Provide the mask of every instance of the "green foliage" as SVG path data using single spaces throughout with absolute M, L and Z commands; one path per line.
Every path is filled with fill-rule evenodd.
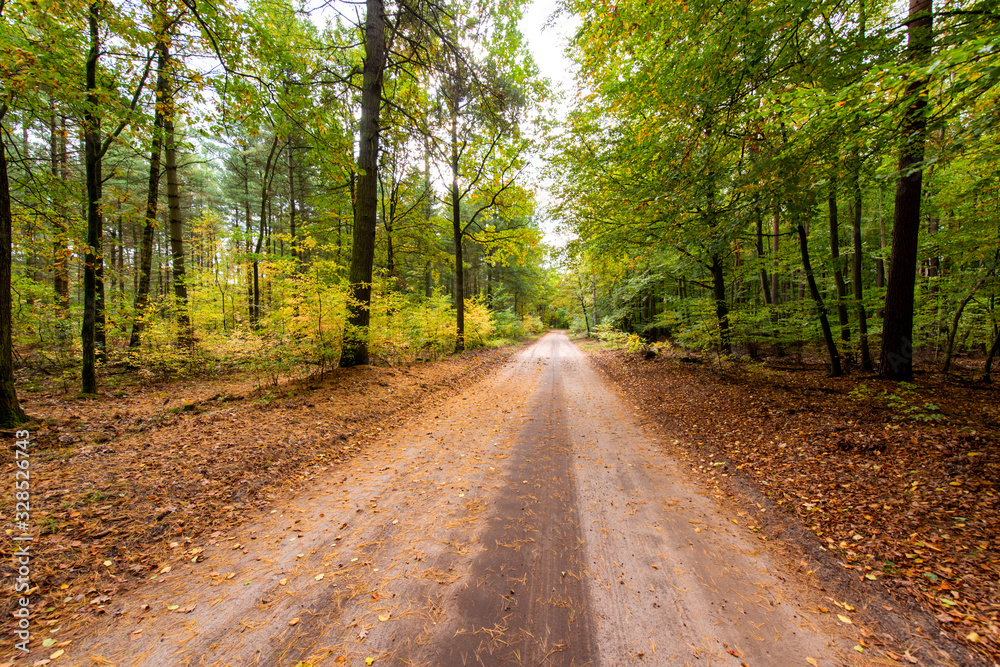
M 645 342 L 641 337 L 634 333 L 620 331 L 613 329 L 609 323 L 605 322 L 594 329 L 594 336 L 600 341 L 608 343 L 615 347 L 623 349 L 628 352 L 637 352 L 645 346 Z
M 944 418 L 936 404 L 928 401 L 922 401 L 915 386 L 910 383 L 901 382 L 893 392 L 883 392 L 884 401 L 893 413 L 893 419 L 906 419 L 921 422 L 935 422 Z

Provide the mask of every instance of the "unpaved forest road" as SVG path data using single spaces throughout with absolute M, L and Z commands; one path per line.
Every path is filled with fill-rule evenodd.
M 113 607 L 105 624 L 75 642 L 58 664 L 213 665 L 362 665 L 371 657 L 377 665 L 726 665 L 773 666 L 850 664 L 853 643 L 832 614 L 819 614 L 813 593 L 763 550 L 763 542 L 728 516 L 633 423 L 630 412 L 564 334 L 551 332 L 492 376 L 377 443 L 322 482 L 235 536 L 205 546 L 206 560 L 174 568 Z

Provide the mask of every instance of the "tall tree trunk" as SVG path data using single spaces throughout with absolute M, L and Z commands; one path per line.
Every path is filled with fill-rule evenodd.
M 3 131 L 0 127 L 0 428 L 11 428 L 28 420 L 19 404 L 13 376 L 12 309 L 11 275 L 12 267 L 12 214 L 5 145 L 3 141 Z M 6 113 L 7 108 L 5 103 L 0 109 L 0 122 Z
M 134 315 L 133 326 L 129 342 L 129 349 L 137 349 L 140 345 L 148 308 L 153 251 L 159 198 L 159 187 L 161 164 L 161 149 L 163 141 L 164 115 L 164 104 L 159 101 L 166 99 L 168 94 L 166 35 L 160 35 L 157 45 L 157 68 L 156 99 L 153 130 L 151 142 L 149 174 L 147 184 L 147 197 L 138 270 L 138 282 L 134 302 Z
M 345 332 L 339 366 L 347 367 L 369 363 L 368 338 L 377 216 L 378 192 L 378 156 L 380 133 L 380 113 L 383 77 L 386 59 L 386 43 L 384 5 L 383 0 L 366 0 L 365 55 L 363 74 L 358 161 L 358 177 L 352 252 L 349 278 L 351 289 L 348 323 Z
M 902 124 L 902 143 L 898 167 L 899 173 L 894 206 L 893 241 L 887 288 L 880 360 L 880 375 L 894 381 L 911 381 L 913 377 L 913 350 L 912 346 L 914 298 L 920 214 L 924 151 L 927 117 L 927 80 L 915 75 L 905 90 L 909 101 Z M 932 0 L 910 0 L 908 27 L 908 58 L 915 68 L 921 67 L 930 57 L 933 42 L 932 23 Z
M 771 289 L 771 294 L 772 304 L 776 305 L 781 302 L 780 295 L 780 275 L 778 271 L 778 261 L 780 230 L 780 210 L 777 205 L 774 211 L 772 225 L 772 245 L 771 250 L 773 259 L 772 264 Z
M 853 199 L 852 218 L 852 235 L 853 247 L 852 278 L 853 294 L 856 305 L 858 319 L 861 366 L 862 370 L 867 371 L 874 370 L 868 342 L 867 316 L 863 298 L 862 269 L 863 248 L 862 235 L 862 207 L 863 199 L 859 175 L 860 161 L 851 173 L 851 187 Z
M 301 272 L 301 267 L 299 262 L 294 260 L 299 259 L 298 252 L 297 232 L 296 225 L 296 207 L 295 192 L 294 169 L 293 139 L 290 134 L 286 146 L 287 154 L 288 181 L 289 187 L 289 219 L 290 253 L 292 258 L 296 273 Z
M 729 323 L 723 260 L 717 255 L 713 255 L 711 259 L 710 271 L 713 279 L 713 292 L 720 335 L 720 349 L 722 353 L 727 355 L 732 353 L 731 333 Z
M 841 341 L 850 342 L 850 334 L 847 303 L 847 292 L 839 246 L 839 224 L 837 200 L 837 180 L 835 176 L 831 181 L 831 187 L 828 199 L 830 234 L 830 245 L 834 276 L 837 293 L 837 305 L 838 319 L 841 330 Z
M 463 234 L 460 215 L 460 201 L 458 177 L 459 163 L 457 128 L 457 102 L 454 107 L 451 130 L 451 162 L 452 180 L 450 188 L 452 211 L 452 219 L 455 265 L 455 289 L 454 298 L 456 309 L 456 351 L 461 351 L 465 349 L 464 296 L 465 289 L 464 282 Z
M 60 348 L 64 349 L 71 341 L 69 278 L 69 253 L 67 228 L 69 217 L 69 207 L 65 199 L 69 190 L 68 137 L 66 129 L 66 116 L 57 113 L 53 102 L 52 109 L 52 146 L 52 169 L 53 181 L 56 186 L 52 197 L 56 200 L 54 210 L 53 268 L 53 284 L 58 314 L 56 324 L 57 338 Z
M 244 170 L 244 207 L 246 240 L 245 245 L 247 256 L 251 253 L 253 246 L 252 236 L 253 232 L 253 225 L 251 215 L 251 203 L 249 189 L 249 163 L 244 152 L 242 159 Z M 252 260 L 248 260 L 245 265 L 246 280 L 247 312 L 251 327 L 255 327 L 256 323 L 253 302 L 254 292 L 252 270 Z
M 97 81 L 97 74 L 100 45 L 98 25 L 101 4 L 94 2 L 89 6 L 88 17 L 90 46 L 86 64 L 86 105 L 84 115 L 84 136 L 87 208 L 87 247 L 85 253 L 83 289 L 84 312 L 82 331 L 82 392 L 88 394 L 97 393 L 95 338 L 98 316 L 97 284 L 101 257 L 102 215 L 100 204 L 102 188 L 101 125 L 98 113 L 100 102 Z
M 167 185 L 168 211 L 173 280 L 173 287 L 178 328 L 178 344 L 183 347 L 193 346 L 194 335 L 189 312 L 185 260 L 183 246 L 183 221 L 180 206 L 180 195 L 176 159 L 176 138 L 173 120 L 175 106 L 174 101 L 175 92 L 172 80 L 168 88 L 167 116 L 164 121 L 165 149 L 165 166 Z
M 57 200 L 55 206 L 53 252 L 53 285 L 60 317 L 57 326 L 59 341 L 63 344 L 68 343 L 69 331 L 66 325 L 69 313 L 69 285 L 68 276 L 66 223 L 68 218 L 67 209 L 64 201 L 65 187 L 69 179 L 67 151 L 67 138 L 65 124 L 65 117 L 57 114 L 53 103 L 51 109 L 51 165 L 53 181 L 61 186 L 52 196 Z
M 759 207 L 755 207 L 756 239 L 756 250 L 759 266 L 759 273 L 764 301 L 765 305 L 772 305 L 771 283 L 767 273 L 764 257 L 763 232 L 763 226 L 762 213 Z
M 799 240 L 801 257 L 803 268 L 811 295 L 815 303 L 819 317 L 825 343 L 828 350 L 831 367 L 830 377 L 836 377 L 842 375 L 842 370 L 840 356 L 833 336 L 826 309 L 814 277 L 809 255 L 807 233 L 804 225 L 799 219 L 796 224 Z
M 597 328 L 598 322 L 598 310 L 597 287 L 597 282 L 595 277 L 591 276 L 592 307 L 594 327 Z
M 269 240 L 269 235 L 265 238 L 270 200 L 270 187 L 276 168 L 275 152 L 278 144 L 278 135 L 275 134 L 265 165 L 262 175 L 261 188 L 261 199 L 259 217 L 259 227 L 252 264 L 252 295 L 250 309 L 250 319 L 252 328 L 258 328 L 261 315 L 261 297 L 259 263 L 261 254 L 265 247 L 265 240 Z

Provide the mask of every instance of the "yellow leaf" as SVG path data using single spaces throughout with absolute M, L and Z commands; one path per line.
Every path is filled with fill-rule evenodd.
M 324 573 L 320 573 L 320 574 L 315 576 L 315 580 L 319 581 L 323 579 L 324 577 Z
M 288 623 L 289 626 L 294 626 L 298 624 L 301 618 L 298 617 L 291 619 Z
M 970 642 L 977 643 L 981 642 L 981 637 L 975 632 L 970 632 L 966 637 Z
M 51 660 L 53 660 L 57 659 L 62 656 L 65 652 L 63 649 L 59 649 L 53 653 L 49 656 Z
M 818 667 L 818 663 L 817 660 L 811 657 L 807 657 L 806 660 L 808 663 L 814 667 Z
M 838 614 L 838 619 L 842 622 L 846 624 L 853 624 L 852 620 L 846 616 L 844 615 Z
M 378 616 L 379 621 L 385 622 L 391 619 L 391 613 L 386 613 L 386 614 Z
M 372 665 L 374 662 L 374 658 L 368 656 L 365 660 L 365 665 L 368 666 Z

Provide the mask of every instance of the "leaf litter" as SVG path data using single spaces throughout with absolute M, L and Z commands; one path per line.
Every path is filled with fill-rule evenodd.
M 246 545 L 235 543 L 234 532 L 250 518 L 357 457 L 386 428 L 404 422 L 415 413 L 453 395 L 505 362 L 515 348 L 470 351 L 441 361 L 391 367 L 356 367 L 260 390 L 243 376 L 186 380 L 134 387 L 131 394 L 84 399 L 68 397 L 55 391 L 21 392 L 22 405 L 31 417 L 32 467 L 32 614 L 41 628 L 58 628 L 60 637 L 68 636 L 109 612 L 112 602 L 142 582 L 166 577 L 179 563 L 203 561 L 205 547 L 233 541 L 232 550 L 245 552 Z M 17 599 L 9 595 L 1 606 L 4 633 L 13 629 L 10 613 Z M 185 600 L 173 605 L 172 613 L 189 613 L 197 603 Z M 12 516 L 12 494 L 0 501 L 2 516 Z M 10 563 L 2 563 L 0 574 L 12 576 Z M 228 581 L 238 573 L 214 574 Z
M 940 632 L 994 663 L 1000 662 L 1000 406 L 995 389 L 935 376 L 922 377 L 916 385 L 899 385 L 863 375 L 828 379 L 825 367 L 781 360 L 778 364 L 728 364 L 723 371 L 664 353 L 651 360 L 641 353 L 591 349 L 591 359 L 628 397 L 645 423 L 655 424 L 674 437 L 673 443 L 693 472 L 728 496 L 737 485 L 749 484 L 817 536 L 820 546 L 868 586 L 879 582 L 904 605 L 915 603 L 938 621 Z M 766 512 L 746 512 L 758 521 L 766 522 Z M 917 663 L 908 651 L 897 660 Z M 847 624 L 849 616 L 837 614 Z

